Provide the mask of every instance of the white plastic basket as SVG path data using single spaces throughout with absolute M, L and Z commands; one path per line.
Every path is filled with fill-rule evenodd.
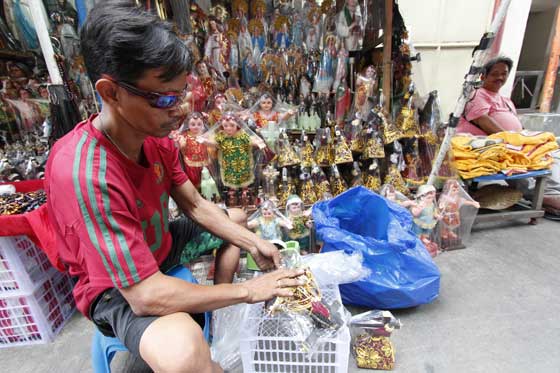
M 6 237 L 0 237 L 0 296 L 10 296 L 31 294 L 39 284 L 40 284 L 48 277 L 49 273 L 53 268 L 44 252 L 25 236 L 10 236 Z
M 75 310 L 74 300 L 72 294 L 73 282 L 69 276 L 52 269 L 48 278 L 38 285 L 31 295 L 18 295 L 12 296 L 0 295 L 0 348 L 46 343 L 52 341 Z
M 350 343 L 350 335 L 348 327 L 344 326 L 334 338 L 321 339 L 317 350 L 312 352 L 310 360 L 309 354 L 299 349 L 302 341 L 282 331 L 282 327 L 287 319 L 280 314 L 272 317 L 267 314 L 264 308 L 264 302 L 250 306 L 247 316 L 242 327 L 242 332 L 240 348 L 243 365 L 243 372 L 248 373 L 290 372 L 307 373 L 344 373 L 348 371 L 348 367 Z M 321 289 L 323 297 L 328 303 L 334 300 L 341 300 L 337 285 Z

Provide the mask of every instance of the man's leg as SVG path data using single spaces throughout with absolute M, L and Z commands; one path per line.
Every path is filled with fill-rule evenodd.
M 215 373 L 224 371 L 219 366 L 211 360 L 210 350 L 199 325 L 186 313 L 175 313 L 157 319 L 148 326 L 142 335 L 139 347 L 141 357 L 155 372 Z
M 237 247 L 226 242 L 218 251 L 216 255 L 214 281 L 215 284 L 226 283 L 232 283 L 233 281 L 234 274 L 237 270 L 239 265 L 240 249 Z M 246 226 L 247 218 L 246 214 L 240 209 L 228 209 L 228 214 L 231 220 L 240 225 Z

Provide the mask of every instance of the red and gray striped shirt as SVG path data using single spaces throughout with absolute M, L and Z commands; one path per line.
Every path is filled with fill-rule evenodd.
M 47 165 L 45 185 L 47 193 L 49 215 L 57 237 L 57 245 L 61 259 L 65 262 L 71 275 L 79 277 L 74 292 L 78 309 L 89 318 L 89 306 L 103 290 L 113 287 L 125 288 L 139 282 L 155 273 L 169 253 L 171 246 L 171 236 L 168 230 L 168 201 L 172 188 L 186 182 L 188 178 L 180 166 L 178 150 L 170 139 L 148 137 L 143 144 L 145 164 L 140 165 L 127 158 L 98 130 L 92 124 L 94 116 L 78 125 L 75 129 L 56 142 L 51 151 Z

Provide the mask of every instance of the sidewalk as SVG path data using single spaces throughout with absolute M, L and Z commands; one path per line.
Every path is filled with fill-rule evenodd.
M 396 349 L 396 373 L 500 372 L 509 373 L 536 372 L 543 373 L 560 371 L 560 264 L 560 223 L 542 220 L 535 226 L 511 222 L 475 227 L 468 249 L 444 253 L 435 259 L 442 273 L 440 297 L 432 304 L 394 312 L 403 324 L 402 329 L 395 332 L 392 339 Z M 76 313 L 53 344 L 0 350 L 1 371 L 24 373 L 47 372 L 93 372 L 90 361 L 90 344 L 93 326 L 83 317 Z M 138 365 L 131 365 L 126 354 L 119 353 L 112 364 L 113 372 L 138 372 Z M 372 372 L 357 369 L 352 359 L 349 368 L 349 372 Z

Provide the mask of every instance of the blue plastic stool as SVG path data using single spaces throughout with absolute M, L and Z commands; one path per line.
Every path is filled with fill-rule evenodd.
M 117 351 L 128 351 L 118 338 L 109 337 L 102 335 L 96 327 L 92 342 L 92 349 L 91 347 L 93 369 L 95 373 L 111 373 L 110 364 L 114 356 Z M 197 283 L 190 270 L 182 266 L 178 266 L 167 272 L 167 275 L 182 279 L 192 283 Z M 211 312 L 205 312 L 205 325 L 203 331 L 205 339 L 209 342 L 210 336 L 210 326 Z

